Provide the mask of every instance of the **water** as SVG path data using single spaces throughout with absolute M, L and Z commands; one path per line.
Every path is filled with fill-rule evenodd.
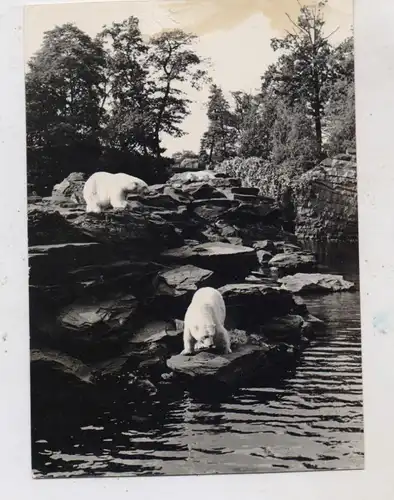
M 50 408 L 38 419 L 33 417 L 33 469 L 38 477 L 56 477 L 130 475 L 160 475 L 273 472 L 363 468 L 363 431 L 361 353 L 359 296 L 359 291 L 307 298 L 306 302 L 311 313 L 327 321 L 328 329 L 305 350 L 285 380 L 271 385 L 262 380 L 229 396 L 222 395 L 213 402 L 198 400 L 186 392 L 178 397 L 169 397 L 145 406 L 110 409 L 104 412 L 82 410 L 77 400 L 72 411 L 64 412 L 64 408 Z M 316 248 L 324 271 L 339 273 L 358 284 L 358 249 L 332 246 Z

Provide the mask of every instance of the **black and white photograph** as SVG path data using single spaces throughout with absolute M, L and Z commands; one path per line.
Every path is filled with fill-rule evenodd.
M 364 468 L 364 435 L 360 301 L 353 0 L 151 0 L 114 2 L 25 5 L 23 35 L 25 68 L 31 427 L 31 466 L 34 479 L 125 476 L 163 476 L 355 470 Z

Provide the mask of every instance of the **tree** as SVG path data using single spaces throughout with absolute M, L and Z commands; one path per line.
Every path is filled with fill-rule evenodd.
M 209 121 L 209 125 L 208 129 L 203 135 L 201 142 L 201 154 L 205 151 L 207 163 L 212 163 L 212 161 L 220 161 L 234 155 L 236 150 L 235 143 L 237 136 L 236 122 L 234 114 L 231 112 L 229 103 L 224 96 L 222 89 L 218 85 L 212 84 L 210 90 L 210 94 L 207 107 L 207 114 Z
M 239 155 L 246 157 L 259 157 L 266 160 L 271 157 L 272 147 L 272 132 L 276 117 L 277 105 L 279 98 L 272 93 L 267 91 L 260 94 L 254 97 L 248 110 L 243 118 L 243 123 L 239 135 Z
M 105 62 L 102 48 L 87 35 L 72 24 L 66 24 L 45 33 L 43 44 L 41 48 L 28 64 L 29 70 L 26 76 L 26 106 L 28 169 L 29 182 L 35 183 L 39 180 L 42 185 L 37 189 L 46 191 L 56 182 L 61 180 L 73 170 L 78 162 L 87 172 L 100 154 L 100 124 L 102 95 L 100 86 Z
M 276 117 L 272 129 L 272 144 L 271 159 L 276 164 L 287 162 L 291 163 L 296 168 L 301 166 L 303 167 L 309 163 L 313 164 L 317 154 L 317 147 L 315 139 L 312 120 L 306 115 L 302 106 L 296 104 L 295 108 L 290 108 L 285 101 L 277 102 L 276 111 Z
M 312 6 L 300 6 L 300 13 L 296 22 L 288 16 L 293 28 L 282 38 L 274 38 L 271 42 L 272 49 L 282 51 L 277 63 L 270 66 L 262 82 L 262 89 L 271 88 L 276 94 L 287 98 L 289 105 L 302 105 L 308 115 L 313 119 L 318 154 L 320 155 L 322 144 L 322 121 L 328 96 L 326 83 L 331 77 L 329 62 L 331 54 L 331 46 L 328 40 L 331 35 L 326 36 L 324 31 L 325 27 L 325 20 L 322 12 L 328 0 L 323 0 Z
M 104 27 L 97 37 L 106 55 L 106 70 L 103 84 L 105 96 L 105 103 L 108 109 L 108 117 L 105 133 L 107 145 L 121 151 L 148 154 L 154 148 L 153 137 L 153 124 L 152 107 L 148 78 L 147 59 L 148 47 L 144 42 L 139 27 L 139 20 L 132 16 L 120 23 L 114 23 L 109 27 Z
M 325 129 L 326 143 L 325 148 L 330 156 L 343 152 L 348 148 L 355 148 L 356 144 L 355 90 L 354 67 L 354 45 L 353 36 L 346 39 L 334 49 L 331 60 L 333 75 L 333 80 L 329 83 L 328 90 L 329 97 L 325 110 Z
M 190 101 L 180 87 L 188 82 L 193 88 L 200 88 L 200 83 L 206 78 L 206 72 L 203 68 L 203 60 L 194 52 L 193 45 L 196 40 L 196 36 L 184 33 L 181 29 L 166 31 L 154 36 L 150 40 L 150 47 L 148 60 L 151 70 L 150 79 L 152 83 L 152 109 L 154 110 L 153 143 L 154 153 L 159 159 L 163 151 L 160 144 L 160 133 L 166 133 L 175 137 L 181 137 L 184 133 L 179 125 L 190 112 L 189 107 Z

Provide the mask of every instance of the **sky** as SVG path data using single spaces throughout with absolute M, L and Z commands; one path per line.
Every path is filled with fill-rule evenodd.
M 216 84 L 220 85 L 227 95 L 232 91 L 238 90 L 252 92 L 258 89 L 261 77 L 268 65 L 276 60 L 277 56 L 270 47 L 271 38 L 280 36 L 291 26 L 286 13 L 295 19 L 299 11 L 298 0 L 141 0 L 139 1 L 112 1 L 98 2 L 80 1 L 76 3 L 56 3 L 26 6 L 24 24 L 24 49 L 26 62 L 40 47 L 43 39 L 44 32 L 64 23 L 73 22 L 81 29 L 92 36 L 96 35 L 104 25 L 122 21 L 132 15 L 139 18 L 141 31 L 145 36 L 150 36 L 164 29 L 180 28 L 198 35 L 199 39 L 195 46 L 197 53 L 202 57 L 211 59 L 210 73 Z M 187 134 L 181 138 L 161 137 L 169 155 L 184 149 L 198 151 L 201 137 L 207 128 L 206 106 L 209 90 L 206 86 L 199 92 L 185 86 L 186 94 L 193 102 L 190 108 L 191 112 L 183 123 L 183 129 Z M 353 0 L 329 0 L 326 10 L 327 33 L 339 28 L 332 38 L 332 42 L 338 42 L 349 35 L 353 20 Z M 314 0 L 306 0 L 300 3 L 312 4 Z

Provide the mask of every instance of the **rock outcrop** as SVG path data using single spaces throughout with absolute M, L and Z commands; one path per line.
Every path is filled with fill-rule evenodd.
M 297 270 L 306 261 L 314 263 L 314 257 L 301 252 L 293 235 L 285 230 L 284 216 L 278 204 L 271 198 L 261 195 L 257 187 L 243 188 L 237 178 L 209 171 L 176 173 L 167 183 L 150 186 L 146 194 L 130 196 L 126 210 L 106 210 L 99 214 L 87 214 L 79 196 L 82 188 L 80 174 L 72 174 L 55 188 L 52 198 L 36 198 L 29 206 L 30 324 L 34 372 L 50 376 L 63 370 L 68 381 L 74 376 L 78 384 L 112 387 L 121 383 L 140 395 L 156 394 L 156 387 L 171 383 L 172 377 L 185 374 L 194 379 L 212 376 L 229 384 L 238 383 L 269 363 L 279 351 L 288 354 L 297 350 L 313 335 L 315 320 L 295 301 L 291 292 L 284 290 L 270 271 L 273 262 L 287 270 Z M 235 343 L 234 354 L 229 357 L 205 352 L 198 353 L 191 359 L 177 355 L 182 350 L 183 318 L 193 293 L 202 286 L 215 286 L 222 292 L 228 311 L 228 327 Z
M 326 159 L 316 166 L 295 167 L 289 163 L 274 165 L 257 158 L 236 158 L 225 161 L 215 167 L 215 172 L 224 173 L 242 180 L 242 185 L 248 187 L 258 187 L 263 195 L 272 197 L 282 205 L 289 229 L 294 229 L 297 238 L 304 239 L 356 242 L 358 238 L 357 174 L 355 150 L 351 150 L 332 159 Z
M 79 172 L 73 172 L 60 183 L 55 185 L 52 191 L 52 199 L 64 200 L 69 199 L 77 204 L 84 204 L 83 191 L 84 184 L 88 177 L 86 174 Z
M 326 159 L 321 164 L 302 175 L 298 182 L 293 183 L 293 202 L 296 208 L 295 228 L 297 236 L 304 239 L 337 240 L 342 241 L 358 241 L 357 174 L 356 163 L 351 155 L 341 155 L 333 159 Z
M 341 276 L 328 274 L 322 274 L 318 273 L 312 274 L 297 273 L 297 274 L 286 276 L 277 280 L 283 284 L 281 288 L 296 294 L 304 295 L 314 293 L 327 293 L 349 291 L 353 290 L 355 288 L 355 284 L 346 280 Z

